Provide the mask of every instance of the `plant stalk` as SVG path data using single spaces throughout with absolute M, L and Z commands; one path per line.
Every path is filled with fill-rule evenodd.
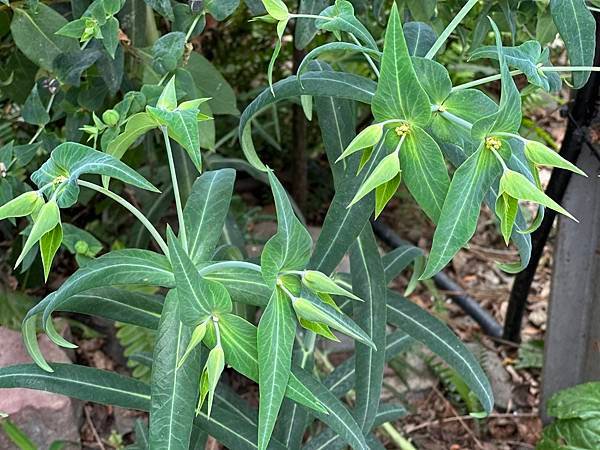
M 184 248 L 187 253 L 188 248 L 184 217 L 183 214 L 183 209 L 174 161 L 173 154 L 167 129 L 165 126 L 161 126 L 161 131 L 162 131 L 166 147 L 170 172 L 175 200 L 179 226 L 178 231 Z
M 428 59 L 432 59 L 443 45 L 451 34 L 475 5 L 477 4 L 479 0 L 469 0 L 463 7 L 459 12 L 443 31 L 434 44 L 424 57 Z
M 152 236 L 160 248 L 163 253 L 167 256 L 169 255 L 168 247 L 158 231 L 156 229 L 149 221 L 140 210 L 139 210 L 132 204 L 117 194 L 101 186 L 82 180 L 77 180 L 77 183 L 81 186 L 86 187 L 100 193 L 105 195 L 118 203 L 124 207 L 129 211 L 142 223 Z

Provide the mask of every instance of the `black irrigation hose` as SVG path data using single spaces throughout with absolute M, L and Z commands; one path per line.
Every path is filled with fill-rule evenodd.
M 479 324 L 482 330 L 488 335 L 495 338 L 500 338 L 502 335 L 503 328 L 488 312 L 481 307 L 475 299 L 465 294 L 463 289 L 442 271 L 434 276 L 433 280 L 440 289 L 447 291 L 451 299 L 468 315 Z M 372 224 L 375 234 L 385 243 L 389 246 L 395 248 L 405 243 L 394 231 L 380 221 L 374 221 Z

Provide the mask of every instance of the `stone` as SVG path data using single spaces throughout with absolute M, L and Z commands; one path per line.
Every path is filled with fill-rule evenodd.
M 79 421 L 81 408 L 79 402 L 68 397 L 46 392 L 21 388 L 0 389 L 0 411 L 9 415 L 9 419 L 16 425 L 41 449 L 46 449 L 55 441 L 67 441 L 79 444 L 80 440 L 79 429 Z M 21 333 L 0 326 L 0 367 L 32 362 L 24 346 Z M 42 335 L 39 339 L 40 348 L 46 359 L 51 362 L 71 363 L 67 354 L 49 340 L 46 335 Z M 7 450 L 19 450 L 0 430 L 0 448 Z

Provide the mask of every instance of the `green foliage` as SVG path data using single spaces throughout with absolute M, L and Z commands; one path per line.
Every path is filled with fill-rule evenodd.
M 479 363 L 445 324 L 387 286 L 410 265 L 414 271 L 406 292 L 444 268 L 475 233 L 483 201 L 496 212 L 504 241 L 517 246 L 521 260 L 501 267 L 513 273 L 527 266 L 531 244 L 528 234 L 539 224 L 545 207 L 569 214 L 542 192 L 537 169 L 544 166 L 584 173 L 545 145 L 520 136 L 523 104 L 511 68 L 525 74 L 530 90 L 558 90 L 561 72 L 572 70 L 574 84 L 582 87 L 592 69 L 594 21 L 582 0 L 535 5 L 483 2 L 402 2 L 401 8 L 394 2 L 386 21 L 384 2 L 336 1 L 193 1 L 190 5 L 160 0 L 95 0 L 88 6 L 74 2 L 71 8 L 32 2 L 4 4 L 0 18 L 10 19 L 10 33 L 1 34 L 0 98 L 17 116 L 0 137 L 0 232 L 9 236 L 20 226 L 26 241 L 7 252 L 28 275 L 39 265 L 46 280 L 53 275 L 53 264 L 62 245 L 75 258 L 80 268 L 38 303 L 12 309 L 20 294 L 2 290 L 0 319 L 13 328 L 23 315 L 23 341 L 36 364 L 0 368 L 0 387 L 29 387 L 150 412 L 149 430 L 137 427 L 138 448 L 186 449 L 202 447 L 208 434 L 232 449 L 300 448 L 315 418 L 327 428 L 307 442 L 307 449 L 341 445 L 361 449 L 375 447 L 375 428 L 406 413 L 403 407 L 381 403 L 380 395 L 385 363 L 419 340 L 448 365 L 444 372 L 477 415 L 493 411 L 492 389 Z M 290 163 L 283 151 L 271 158 L 265 147 L 286 148 L 289 121 L 278 117 L 296 101 L 321 134 L 305 133 L 317 155 L 322 143 L 333 178 L 334 194 L 316 243 L 274 168 Z M 133 374 L 132 378 L 85 367 L 46 363 L 37 343 L 38 324 L 58 346 L 74 347 L 55 331 L 51 315 L 63 311 L 91 315 L 118 322 L 118 335 Z M 436 230 L 426 264 L 423 250 L 407 244 L 381 256 L 368 219 L 381 213 L 403 183 Z M 230 217 L 238 170 L 269 185 L 276 209 L 277 229 L 256 259 L 247 259 L 244 239 Z M 264 75 L 248 74 L 249 86 L 230 86 L 217 66 L 231 75 L 230 47 L 224 60 L 210 53 L 212 33 L 220 37 L 215 49 L 223 47 L 222 34 L 232 37 L 245 58 L 265 64 L 265 49 L 255 53 L 249 41 L 261 41 L 274 50 Z M 313 359 L 318 338 L 337 340 L 340 332 L 355 341 L 357 351 L 322 381 Z M 552 410 L 561 420 L 545 434 L 545 442 L 573 435 L 596 419 L 580 409 L 567 417 L 563 400 Z M 498 74 L 462 84 L 449 59 L 498 61 Z M 253 408 L 227 386 L 226 370 L 235 371 L 259 385 L 259 408 Z M 574 67 L 553 67 L 543 29 L 554 21 Z M 304 61 L 296 61 L 296 73 L 288 73 L 287 24 L 294 24 L 296 49 L 310 48 Z M 539 204 L 537 218 L 529 225 L 518 207 L 522 200 Z M 502 87 L 499 102 L 475 87 L 499 79 Z M 335 272 L 346 253 L 350 253 L 350 275 Z M 351 390 L 356 393 L 353 408 L 339 398 Z M 125 210 L 140 222 L 131 233 Z M 238 159 L 236 132 L 246 161 Z M 248 11 L 261 18 L 246 24 Z M 263 126 L 264 113 L 269 112 L 271 123 Z M 28 143 L 16 144 L 32 130 Z M 106 205 L 114 200 L 123 211 Z M 86 222 L 85 230 L 70 224 Z
M 538 450 L 557 450 L 573 448 L 582 449 L 592 449 L 597 447 L 600 443 L 599 413 L 600 409 L 598 403 L 600 399 L 600 385 L 596 382 L 590 382 L 557 392 L 548 400 L 547 409 L 548 415 L 555 418 L 554 422 L 544 428 L 542 437 L 536 448 Z

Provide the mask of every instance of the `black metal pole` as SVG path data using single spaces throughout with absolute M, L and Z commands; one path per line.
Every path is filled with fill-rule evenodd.
M 544 218 L 540 226 L 532 235 L 532 249 L 530 262 L 526 269 L 516 275 L 511 292 L 504 326 L 503 339 L 514 342 L 519 342 L 521 333 L 522 321 L 532 283 L 541 257 L 556 216 L 556 212 L 546 209 Z M 598 114 L 598 108 L 600 84 L 600 74 L 593 72 L 590 79 L 585 86 L 577 91 L 569 106 L 568 115 L 569 120 L 560 153 L 562 157 L 575 164 L 585 143 L 589 142 L 587 135 L 587 128 Z M 564 197 L 571 175 L 569 171 L 554 169 L 545 193 L 559 203 Z M 600 20 L 596 14 L 597 29 L 596 42 L 600 45 Z M 600 52 L 596 51 L 594 66 L 600 65 Z

